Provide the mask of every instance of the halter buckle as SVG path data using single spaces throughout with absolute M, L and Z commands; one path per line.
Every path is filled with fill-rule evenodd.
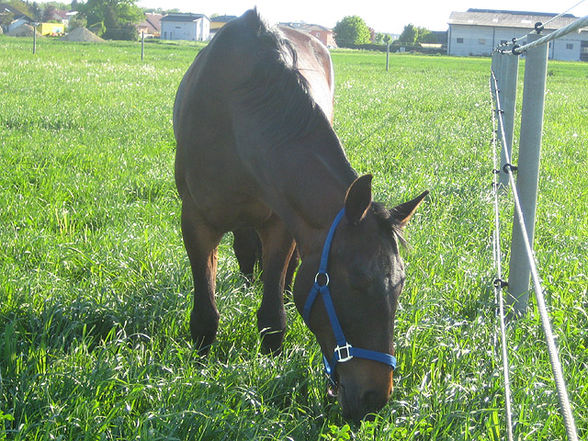
M 352 354 L 351 355 L 351 350 L 352 346 L 348 343 L 346 342 L 344 346 L 341 346 L 337 345 L 334 350 L 334 351 L 336 355 L 336 361 L 340 363 L 346 362 L 354 358 Z

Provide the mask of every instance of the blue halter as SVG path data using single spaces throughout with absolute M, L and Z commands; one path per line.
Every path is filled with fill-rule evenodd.
M 314 284 L 310 291 L 304 306 L 303 313 L 304 322 L 310 327 L 310 313 L 316 299 L 321 294 L 337 344 L 331 361 L 323 353 L 323 360 L 326 372 L 332 384 L 336 387 L 335 374 L 335 368 L 337 363 L 344 363 L 354 358 L 354 357 L 376 361 L 391 366 L 393 370 L 396 368 L 396 358 L 392 355 L 385 353 L 355 347 L 351 346 L 345 337 L 337 316 L 330 293 L 329 284 L 329 276 L 327 272 L 329 254 L 335 231 L 345 213 L 344 207 L 336 216 L 331 226 L 324 244 L 318 273 L 316 274 Z M 321 275 L 324 280 L 322 284 L 318 282 Z

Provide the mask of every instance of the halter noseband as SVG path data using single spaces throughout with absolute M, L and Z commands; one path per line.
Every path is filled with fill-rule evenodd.
M 331 361 L 323 353 L 323 359 L 325 370 L 333 386 L 336 386 L 335 375 L 336 364 L 346 362 L 356 357 L 376 361 L 391 366 L 393 370 L 396 368 L 396 358 L 392 355 L 386 353 L 353 347 L 346 339 L 336 314 L 330 293 L 329 284 L 330 279 L 327 271 L 329 254 L 335 231 L 345 213 L 344 207 L 336 216 L 331 226 L 325 241 L 322 252 L 319 269 L 315 277 L 314 283 L 310 291 L 304 306 L 303 313 L 303 319 L 310 328 L 310 313 L 316 299 L 321 294 L 337 344 Z M 324 283 L 319 283 L 319 278 L 324 278 Z

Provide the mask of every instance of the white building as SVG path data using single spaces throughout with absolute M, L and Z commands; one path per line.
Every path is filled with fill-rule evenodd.
M 177 40 L 204 41 L 209 39 L 210 33 L 210 19 L 206 16 L 202 14 L 169 14 L 161 18 L 161 39 L 168 40 Z
M 448 48 L 448 54 L 455 56 L 488 56 L 500 44 L 525 35 L 534 29 L 537 22 L 545 23 L 558 14 L 527 12 L 477 9 L 470 9 L 466 12 L 452 12 L 449 19 Z M 583 28 L 578 32 L 571 33 L 551 42 L 549 50 L 549 58 L 558 60 L 579 61 L 588 61 L 588 28 Z M 569 13 L 547 24 L 541 35 L 546 35 L 577 20 L 577 18 Z M 523 40 L 520 45 L 526 44 Z

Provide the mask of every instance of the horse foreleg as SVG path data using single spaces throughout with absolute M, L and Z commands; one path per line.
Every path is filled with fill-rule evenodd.
M 219 315 L 214 297 L 215 291 L 217 264 L 217 247 L 222 236 L 200 219 L 191 199 L 187 196 L 183 198 L 181 221 L 182 231 L 185 247 L 190 261 L 194 283 L 194 303 L 191 313 L 190 328 L 192 338 L 201 355 L 206 355 L 215 338 L 218 329 Z
M 286 326 L 286 316 L 283 303 L 283 295 L 287 266 L 294 249 L 294 240 L 287 230 L 284 224 L 275 214 L 267 221 L 259 231 L 262 243 L 263 261 L 263 271 L 262 278 L 264 286 L 263 297 L 261 305 L 257 312 L 258 326 L 262 339 L 262 348 L 265 352 L 276 353 L 280 352 Z

